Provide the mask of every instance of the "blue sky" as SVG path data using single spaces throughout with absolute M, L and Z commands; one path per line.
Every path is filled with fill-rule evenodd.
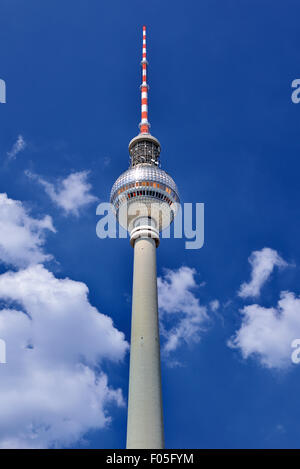
M 128 141 L 138 133 L 141 44 L 142 24 L 147 26 L 149 73 L 149 118 L 152 132 L 162 143 L 161 164 L 177 182 L 182 202 L 205 202 L 205 244 L 201 250 L 185 250 L 184 240 L 163 240 L 158 250 L 158 275 L 163 281 L 162 296 L 172 287 L 166 269 L 178 276 L 188 273 L 187 285 L 178 301 L 183 310 L 173 315 L 167 306 L 162 313 L 171 332 L 187 315 L 185 309 L 193 302 L 196 315 L 207 314 L 195 336 L 189 339 L 183 337 L 177 349 L 164 356 L 162 373 L 166 442 L 168 448 L 232 448 L 299 447 L 300 415 L 298 402 L 300 367 L 289 363 L 288 354 L 291 327 L 296 338 L 300 338 L 299 277 L 300 254 L 299 183 L 299 135 L 300 107 L 291 102 L 291 82 L 299 76 L 299 4 L 295 1 L 239 0 L 169 1 L 75 1 L 1 0 L 0 35 L 0 76 L 7 85 L 7 104 L 0 104 L 1 134 L 1 191 L 14 201 L 20 201 L 22 210 L 13 203 L 15 218 L 2 211 L 2 226 L 26 225 L 26 237 L 38 233 L 39 240 L 33 240 L 34 248 L 21 244 L 9 252 L 9 239 L 0 236 L 1 275 L 10 270 L 14 282 L 25 282 L 20 273 L 29 268 L 26 250 L 45 266 L 46 271 L 31 272 L 37 282 L 52 272 L 62 288 L 71 314 L 62 327 L 71 324 L 72 298 L 79 298 L 78 326 L 85 321 L 84 311 L 92 306 L 113 320 L 114 327 L 130 340 L 130 304 L 133 252 L 128 240 L 99 240 L 96 235 L 96 201 L 107 201 L 112 183 L 128 166 Z M 57 394 L 57 407 L 53 415 L 50 408 L 41 421 L 39 409 L 31 401 L 28 412 L 12 410 L 7 428 L 0 428 L 1 446 L 36 440 L 32 436 L 17 435 L 18 421 L 26 434 L 31 423 L 34 427 L 35 438 L 42 445 L 101 448 L 125 447 L 126 409 L 115 396 L 101 402 L 105 409 L 97 427 L 97 412 L 84 419 L 85 407 L 76 415 L 79 431 L 64 442 L 55 416 L 63 402 Z M 129 361 L 125 339 L 120 335 L 97 363 L 97 340 L 93 338 L 90 350 L 82 350 L 83 358 L 67 362 L 73 373 L 76 360 L 84 362 L 96 377 L 104 372 L 111 390 L 121 389 L 126 402 Z M 1 315 L 9 318 L 10 310 L 27 310 L 36 307 L 30 302 L 43 287 L 28 286 L 30 300 L 13 285 L 11 294 L 7 295 L 7 277 L 0 276 Z M 72 208 L 61 205 L 62 182 L 72 174 L 80 174 L 74 184 L 84 192 Z M 64 349 L 75 351 L 79 333 L 67 327 L 65 342 L 46 361 L 50 376 L 54 360 L 65 360 Z M 1 382 L 8 378 L 6 393 L 17 384 L 14 373 L 22 363 L 20 353 L 0 367 Z M 243 283 L 249 283 L 256 264 L 265 268 L 266 282 L 258 278 L 258 292 L 243 296 L 238 294 Z M 285 291 L 295 294 L 275 312 L 281 294 Z M 83 282 L 89 289 L 88 301 L 84 296 L 72 281 Z M 16 312 L 16 321 L 6 333 L 8 337 L 16 338 L 19 320 Z M 256 305 L 248 319 L 248 328 L 241 310 L 250 305 Z M 99 338 L 106 326 L 111 334 L 112 328 L 105 319 L 99 326 Z M 236 348 L 228 347 L 231 337 L 239 337 Z M 266 321 L 259 322 L 266 312 L 263 308 L 273 308 Z M 39 437 L 39 432 L 46 432 L 53 425 L 51 437 Z M 209 305 L 214 299 L 220 302 L 215 312 Z M 20 135 L 19 152 L 11 153 Z M 256 326 L 258 339 L 249 343 Z M 30 393 L 30 374 L 24 378 Z M 278 327 L 275 315 L 284 317 Z M 59 282 L 64 277 L 71 279 L 69 284 Z M 44 259 L 45 253 L 53 255 L 51 260 Z M 47 215 L 52 218 L 38 224 Z M 48 307 L 44 297 L 45 315 Z

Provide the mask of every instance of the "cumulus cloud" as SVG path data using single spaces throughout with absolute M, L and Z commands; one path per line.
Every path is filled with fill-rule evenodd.
M 105 427 L 110 421 L 107 404 L 124 405 L 121 390 L 109 387 L 107 374 L 102 371 L 103 361 L 118 362 L 123 359 L 128 346 L 123 334 L 115 328 L 111 319 L 92 306 L 88 299 L 88 288 L 84 283 L 65 278 L 57 278 L 39 262 L 48 258 L 42 251 L 44 229 L 54 230 L 50 217 L 40 220 L 30 217 L 20 202 L 7 198 L 6 194 L 0 194 L 0 229 L 1 261 L 23 268 L 16 272 L 9 271 L 0 275 L 0 336 L 6 343 L 6 364 L 0 366 L 0 448 L 40 448 L 69 446 L 79 440 L 87 431 Z
M 45 235 L 47 231 L 55 232 L 50 215 L 40 219 L 32 218 L 25 209 L 21 202 L 13 200 L 7 197 L 7 194 L 3 193 L 0 196 L 0 261 L 6 264 L 10 264 L 16 267 L 24 267 L 32 263 L 44 262 L 48 260 L 53 256 L 44 253 L 43 248 L 45 241 Z
M 105 358 L 116 362 L 122 359 L 127 349 L 123 334 L 116 329 L 109 317 L 99 313 L 88 301 L 88 290 L 85 284 L 67 278 L 59 279 L 41 265 L 34 265 L 18 272 L 8 272 L 0 276 L 0 298 L 6 302 L 7 306 L 17 304 L 19 309 L 7 307 L 0 312 L 0 335 L 7 343 L 7 364 L 1 367 L 0 408 L 0 447 L 29 447 L 42 448 L 60 445 L 69 445 L 75 442 L 88 430 L 104 427 L 110 420 L 105 410 L 105 406 L 110 400 L 121 406 L 123 402 L 121 391 L 112 389 L 108 385 L 107 375 L 94 369 L 95 365 L 99 367 Z
M 218 300 L 216 299 L 214 300 L 213 300 L 209 303 L 210 309 L 214 312 L 215 312 L 220 308 L 220 304 Z
M 291 356 L 292 352 L 291 343 L 296 338 L 300 338 L 300 299 L 292 292 L 285 291 L 281 292 L 280 299 L 276 307 L 266 308 L 256 304 L 249 305 L 241 309 L 242 319 L 242 323 L 240 328 L 227 344 L 231 347 L 239 349 L 245 359 L 251 356 L 256 357 L 263 366 L 270 368 L 283 368 L 291 365 Z
M 16 158 L 17 154 L 24 150 L 26 146 L 26 143 L 22 135 L 19 135 L 16 141 L 9 152 L 7 152 L 8 159 L 12 160 Z
M 251 266 L 251 279 L 249 283 L 245 282 L 241 285 L 239 290 L 238 295 L 243 298 L 252 297 L 259 297 L 262 286 L 266 283 L 273 271 L 275 266 L 283 268 L 288 265 L 280 256 L 277 251 L 269 248 L 264 248 L 260 251 L 253 251 L 248 260 Z
M 208 318 L 207 315 L 207 308 L 201 305 L 195 293 L 198 286 L 195 280 L 196 270 L 185 266 L 175 270 L 166 269 L 164 275 L 158 278 L 158 294 L 159 310 L 161 314 L 161 330 L 165 340 L 163 351 L 167 353 L 174 351 L 183 343 L 199 342 L 200 335 Z
M 60 180 L 55 184 L 50 183 L 41 177 L 29 171 L 26 171 L 27 176 L 38 181 L 44 188 L 51 200 L 65 212 L 65 214 L 72 214 L 78 216 L 81 209 L 98 200 L 95 196 L 90 193 L 92 188 L 91 184 L 87 181 L 89 172 L 87 171 L 76 172 L 72 173 L 64 179 Z
M 107 377 L 104 373 L 97 374 L 93 367 L 100 364 L 105 358 L 116 362 L 122 359 L 127 348 L 124 335 L 115 328 L 110 318 L 98 312 L 89 302 L 87 298 L 88 290 L 85 284 L 68 279 L 58 279 L 41 265 L 34 265 L 18 272 L 9 272 L 0 276 L 0 298 L 8 303 L 12 302 L 20 305 L 18 310 L 5 308 L 0 313 L 0 335 L 7 343 L 7 365 L 1 367 L 0 407 L 0 447 L 45 447 L 70 444 L 77 440 L 88 430 L 104 427 L 109 421 L 104 408 L 107 402 L 112 401 L 122 405 L 122 391 L 109 388 Z

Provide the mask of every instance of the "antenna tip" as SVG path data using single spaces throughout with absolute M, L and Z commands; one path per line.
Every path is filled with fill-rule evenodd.
M 143 29 L 144 30 L 146 30 L 146 26 L 144 24 Z

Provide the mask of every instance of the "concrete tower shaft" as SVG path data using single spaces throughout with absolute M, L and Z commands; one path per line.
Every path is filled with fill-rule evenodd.
M 139 237 L 134 244 L 134 264 L 133 283 L 131 341 L 128 413 L 127 432 L 127 449 L 138 448 L 164 448 L 164 440 L 161 386 L 160 353 L 157 296 L 156 253 L 156 240 L 145 237 Z

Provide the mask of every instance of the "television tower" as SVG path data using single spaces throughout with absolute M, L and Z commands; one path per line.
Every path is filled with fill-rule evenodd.
M 159 244 L 159 232 L 171 224 L 176 213 L 179 202 L 178 192 L 175 182 L 166 172 L 159 168 L 160 142 L 149 132 L 150 126 L 148 119 L 148 96 L 146 44 L 146 27 L 143 25 L 142 73 L 141 96 L 141 112 L 140 133 L 129 142 L 129 150 L 131 162 L 129 169 L 120 175 L 112 187 L 110 199 L 118 222 L 129 232 L 131 245 L 134 249 L 134 258 L 132 304 L 129 392 L 127 430 L 127 449 L 154 448 L 164 448 L 164 437 L 161 386 L 160 352 L 157 289 L 156 250 Z

